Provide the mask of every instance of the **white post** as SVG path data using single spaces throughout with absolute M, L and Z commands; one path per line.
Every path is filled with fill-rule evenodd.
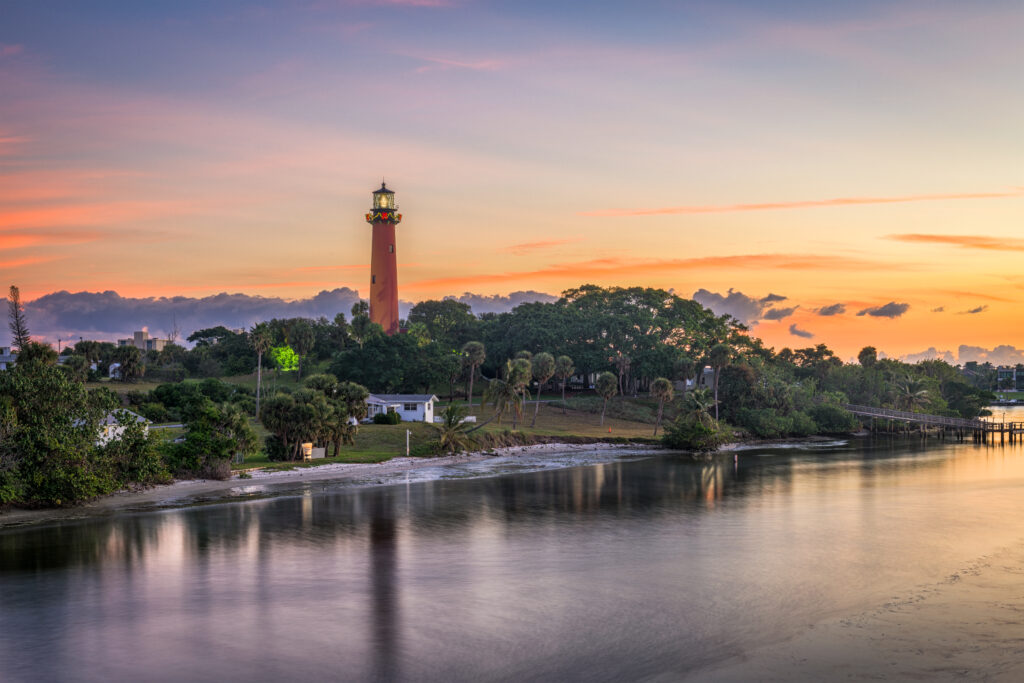
M 408 428 L 406 431 L 406 456 L 408 457 L 410 454 L 410 436 L 411 432 Z

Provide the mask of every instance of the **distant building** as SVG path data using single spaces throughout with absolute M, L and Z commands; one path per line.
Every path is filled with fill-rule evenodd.
M 436 395 L 390 394 L 370 394 L 366 401 L 368 409 L 368 417 L 372 418 L 376 415 L 391 412 L 397 412 L 403 421 L 425 422 L 432 423 L 434 419 L 434 404 L 438 399 Z
M 1024 391 L 1024 366 L 1019 365 L 1015 366 L 999 366 L 997 369 L 997 391 Z
M 135 422 L 141 424 L 144 433 L 148 434 L 151 421 L 144 417 L 126 409 L 121 409 L 107 414 L 100 422 L 100 428 L 97 440 L 97 445 L 104 445 L 115 439 L 120 439 L 126 429 L 126 425 Z
M 132 338 L 122 339 L 117 340 L 118 346 L 134 346 L 142 351 L 161 351 L 169 341 L 155 338 L 150 338 L 148 331 L 135 331 Z
M 12 350 L 11 347 L 0 347 L 0 370 L 7 370 L 15 364 L 17 356 L 17 352 Z

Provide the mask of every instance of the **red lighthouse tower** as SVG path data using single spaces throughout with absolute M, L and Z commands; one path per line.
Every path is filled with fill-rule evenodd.
M 386 184 L 382 182 L 381 188 L 373 192 L 373 207 L 365 218 L 372 226 L 371 275 L 369 306 L 370 319 L 381 326 L 389 336 L 399 330 L 398 294 L 395 227 L 401 220 L 401 214 L 396 213 L 395 195 L 392 190 L 387 189 Z

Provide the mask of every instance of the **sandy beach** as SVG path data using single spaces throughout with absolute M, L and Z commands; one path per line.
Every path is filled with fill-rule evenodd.
M 519 456 L 550 456 L 557 465 L 558 457 L 596 451 L 650 451 L 652 447 L 623 444 L 566 444 L 551 443 L 525 446 L 515 446 L 432 458 L 398 457 L 379 463 L 333 463 L 282 471 L 250 471 L 249 478 L 243 479 L 237 474 L 226 480 L 182 480 L 141 490 L 121 491 L 75 507 L 38 510 L 11 509 L 0 513 L 0 528 L 112 514 L 122 511 L 135 512 L 217 502 L 265 497 L 274 493 L 269 487 L 284 489 L 290 484 L 302 485 L 311 482 L 350 482 L 354 485 L 380 485 L 383 479 L 425 468 L 435 468 Z M 576 461 L 566 460 L 564 466 L 577 465 Z

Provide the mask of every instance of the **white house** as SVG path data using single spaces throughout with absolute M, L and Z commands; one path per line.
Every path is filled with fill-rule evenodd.
M 99 422 L 99 432 L 97 440 L 97 445 L 104 445 L 115 439 L 119 439 L 127 427 L 118 420 L 118 415 L 121 415 L 123 420 L 128 423 L 133 421 L 142 424 L 143 431 L 148 434 L 149 428 L 151 421 L 144 417 L 126 409 L 121 409 L 109 413 Z
M 403 421 L 411 421 L 432 423 L 434 418 L 434 403 L 439 399 L 434 395 L 394 394 L 370 394 L 366 401 L 368 410 L 367 416 L 372 419 L 375 415 L 392 411 L 398 413 Z
M 9 347 L 0 347 L 0 370 L 4 370 L 8 369 L 14 365 L 18 354 Z

